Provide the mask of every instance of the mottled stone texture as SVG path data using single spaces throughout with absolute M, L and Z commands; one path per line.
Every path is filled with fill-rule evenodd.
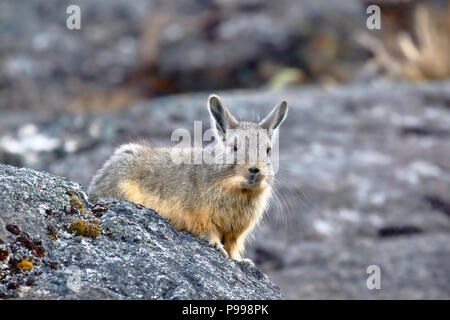
M 81 186 L 69 180 L 29 169 L 21 169 L 0 164 L 0 295 L 7 298 L 44 299 L 279 299 L 283 298 L 278 288 L 259 270 L 246 264 L 236 262 L 224 257 L 204 241 L 186 233 L 174 230 L 165 218 L 150 210 L 126 201 L 116 200 L 89 200 Z M 95 238 L 76 236 L 67 232 L 69 226 L 76 218 L 101 226 L 102 234 Z M 32 270 L 24 270 L 24 260 L 33 265 Z
M 242 119 L 255 120 L 262 117 L 282 99 L 286 100 L 290 108 L 288 116 L 280 130 L 280 169 L 277 175 L 278 200 L 274 200 L 266 218 L 247 247 L 248 255 L 281 289 L 288 298 L 401 299 L 427 298 L 450 299 L 450 84 L 449 80 L 416 84 L 398 83 L 357 84 L 326 88 L 307 86 L 280 91 L 246 90 L 219 92 L 228 108 Z M 119 144 L 142 138 L 156 144 L 175 145 L 169 140 L 174 129 L 185 128 L 193 132 L 193 120 L 203 120 L 203 130 L 209 127 L 206 101 L 209 91 L 205 93 L 173 96 L 141 102 L 123 110 L 53 116 L 37 121 L 35 115 L 19 113 L 12 117 L 0 117 L 0 161 L 66 176 L 86 186 L 90 178 Z M 366 286 L 366 268 L 373 264 L 381 266 L 382 290 L 368 290 Z

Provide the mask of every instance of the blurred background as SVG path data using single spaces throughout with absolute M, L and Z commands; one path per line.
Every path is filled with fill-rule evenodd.
M 181 127 L 193 130 L 193 120 L 207 120 L 206 98 L 210 92 L 220 93 L 228 107 L 243 119 L 257 120 L 283 99 L 289 101 L 290 114 L 281 131 L 281 159 L 277 193 L 271 210 L 249 245 L 248 254 L 271 278 L 289 299 L 397 298 L 450 298 L 450 9 L 447 0 L 348 0 L 344 1 L 308 0 L 203 0 L 199 1 L 125 0 L 3 0 L 0 4 L 0 162 L 42 170 L 68 177 L 86 186 L 91 176 L 119 144 L 142 138 L 156 143 L 169 144 L 172 130 Z M 381 266 L 382 290 L 368 290 L 366 268 L 373 264 Z M 66 8 L 73 3 L 81 8 L 81 30 L 68 30 Z M 381 8 L 381 30 L 368 30 L 366 8 L 373 3 Z

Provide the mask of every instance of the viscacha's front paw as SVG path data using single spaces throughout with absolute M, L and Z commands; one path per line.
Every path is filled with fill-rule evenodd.
M 223 256 L 228 257 L 230 257 L 229 256 L 228 252 L 224 249 L 224 246 L 220 243 L 218 243 L 214 241 L 210 240 L 209 243 L 210 247 L 211 246 L 220 252 Z
M 250 259 L 246 258 L 244 258 L 237 261 L 247 264 L 248 264 L 253 267 L 254 266 L 255 266 L 254 262 Z

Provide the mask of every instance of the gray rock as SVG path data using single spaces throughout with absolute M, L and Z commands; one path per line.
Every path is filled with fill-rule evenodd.
M 81 186 L 69 180 L 41 172 L 0 165 L 0 294 L 8 298 L 13 297 L 27 299 L 283 299 L 282 294 L 260 270 L 243 263 L 239 263 L 222 256 L 205 241 L 184 232 L 175 231 L 167 220 L 151 210 L 123 200 L 101 199 L 102 207 L 87 197 Z M 92 238 L 68 233 L 69 227 L 77 218 L 101 226 L 101 235 Z
M 314 86 L 274 92 L 265 90 L 242 90 L 220 93 L 229 108 L 243 119 L 257 120 L 282 99 L 286 99 L 290 108 L 289 114 L 280 131 L 280 170 L 277 175 L 280 200 L 275 200 L 264 221 L 247 247 L 248 254 L 260 269 L 266 272 L 289 298 L 403 298 L 427 298 L 448 299 L 450 292 L 450 218 L 450 80 L 417 84 L 395 83 L 357 84 L 326 88 Z M 123 110 L 51 117 L 41 120 L 25 119 L 23 114 L 15 118 L 0 118 L 0 161 L 16 163 L 70 178 L 84 186 L 118 144 L 141 138 L 155 144 L 171 145 L 170 136 L 175 128 L 184 128 L 193 131 L 193 120 L 203 120 L 204 131 L 209 125 L 205 103 L 208 93 L 164 97 L 142 102 Z M 379 265 L 382 273 L 382 290 L 369 290 L 365 285 L 367 267 L 373 264 Z M 55 149 L 33 151 L 33 143 L 40 136 L 59 139 Z M 29 124 L 34 124 L 37 129 L 33 134 Z M 17 145 L 28 148 L 13 150 Z

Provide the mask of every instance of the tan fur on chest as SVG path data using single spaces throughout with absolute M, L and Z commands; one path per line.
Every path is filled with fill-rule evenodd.
M 137 181 L 127 180 L 119 183 L 119 189 L 123 192 L 124 198 L 152 209 L 169 219 L 175 229 L 182 231 L 187 231 L 198 236 L 207 236 L 212 234 L 216 234 L 219 241 L 224 243 L 224 239 L 233 239 L 234 242 L 249 231 L 259 219 L 265 207 L 265 201 L 263 192 L 244 191 L 240 191 L 234 188 L 234 184 L 230 182 L 215 186 L 215 197 L 211 198 L 210 203 L 205 203 L 199 202 L 196 207 L 190 204 L 182 203 L 179 197 L 175 197 L 163 198 L 155 192 L 149 190 L 145 190 Z
M 216 185 L 215 189 L 217 193 L 217 197 L 219 201 L 217 201 L 218 207 L 216 208 L 217 212 L 213 215 L 215 219 L 223 234 L 234 233 L 238 235 L 244 233 L 250 227 L 259 221 L 261 215 L 265 208 L 268 196 L 266 189 L 249 190 L 243 190 L 237 187 L 240 181 L 229 181 L 220 182 Z

